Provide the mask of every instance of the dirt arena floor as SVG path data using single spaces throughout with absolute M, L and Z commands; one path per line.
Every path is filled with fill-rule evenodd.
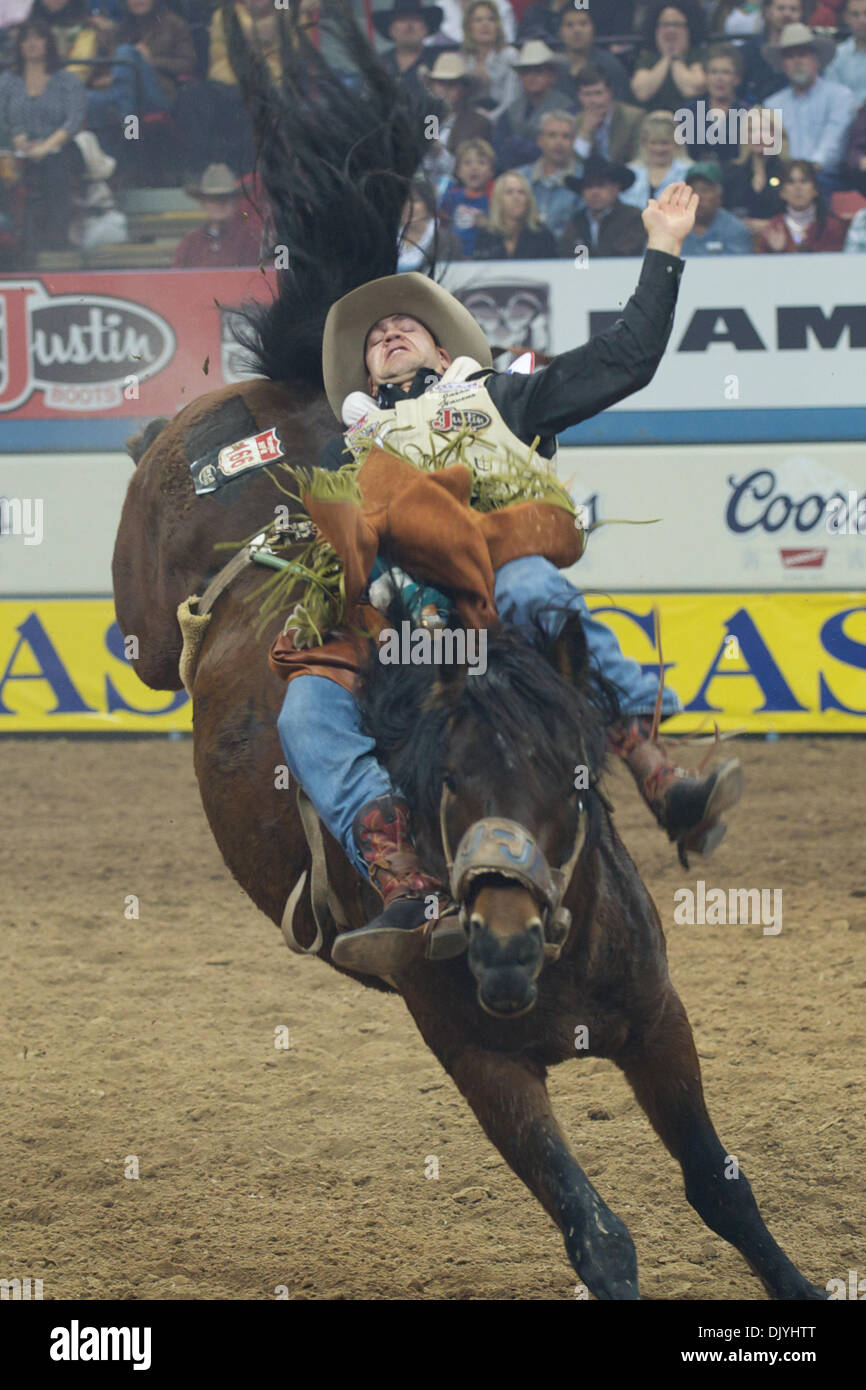
M 400 1001 L 349 983 L 318 962 L 295 958 L 228 875 L 199 806 L 189 741 L 5 741 L 2 745 L 2 1084 L 7 1103 L 0 1143 L 0 1277 L 42 1277 L 45 1299 L 269 1299 L 282 1287 L 294 1299 L 573 1299 L 576 1281 L 552 1223 L 487 1142 L 458 1093 L 421 1041 Z M 797 1264 L 818 1284 L 865 1269 L 864 1011 L 866 1003 L 866 867 L 863 823 L 866 741 L 743 742 L 748 794 L 724 845 L 705 870 L 686 876 L 624 776 L 611 779 L 618 824 L 654 895 L 666 928 L 673 976 L 695 1028 L 710 1111 L 723 1140 L 748 1174 L 770 1229 Z M 737 1253 L 705 1229 L 685 1201 L 680 1177 L 612 1063 L 591 1059 L 555 1069 L 550 1084 L 558 1116 L 584 1169 L 636 1240 L 644 1297 L 675 1300 L 763 1299 L 763 1290 Z M 781 887 L 784 929 L 766 937 L 759 926 L 674 926 L 674 890 L 704 877 L 708 886 Z M 439 1158 L 439 1180 L 424 1178 L 429 1155 Z M 139 920 L 124 917 L 131 894 L 139 897 Z M 289 1029 L 289 1049 L 274 1048 L 278 1028 Z

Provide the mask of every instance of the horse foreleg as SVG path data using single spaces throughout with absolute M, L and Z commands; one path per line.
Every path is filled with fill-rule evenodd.
M 761 1279 L 771 1299 L 822 1299 L 828 1296 L 805 1279 L 770 1234 L 760 1214 L 749 1183 L 733 1157 L 725 1149 L 715 1131 L 705 1105 L 699 1065 L 691 1028 L 679 997 L 671 990 L 660 1024 L 652 1031 L 631 1039 L 627 1053 L 616 1058 L 654 1128 L 682 1168 L 687 1199 L 708 1227 L 737 1248 Z
M 600 1300 L 638 1300 L 636 1251 L 625 1224 L 611 1212 L 574 1159 L 553 1115 L 543 1069 L 522 1058 L 512 1058 L 479 1049 L 466 1049 L 451 1070 L 453 1078 L 474 1111 L 485 1132 L 520 1179 L 538 1199 L 563 1234 L 569 1259 L 586 1287 Z

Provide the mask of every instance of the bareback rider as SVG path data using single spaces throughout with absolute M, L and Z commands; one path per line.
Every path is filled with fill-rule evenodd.
M 477 463 L 494 455 L 530 460 L 532 443 L 540 436 L 539 454 L 550 461 L 555 455 L 557 434 L 634 393 L 652 380 L 670 335 L 683 265 L 678 252 L 694 223 L 697 197 L 682 182 L 666 189 L 642 214 L 649 241 L 638 287 L 615 326 L 528 376 L 491 371 L 491 352 L 477 323 L 460 303 L 431 280 L 417 274 L 390 276 L 358 288 L 333 305 L 324 330 L 323 357 L 325 386 L 332 408 L 350 428 L 324 452 L 323 466 L 334 469 L 360 455 L 360 438 L 394 429 L 404 454 L 409 444 L 430 451 L 431 426 L 451 400 L 463 430 L 470 419 L 468 459 Z M 336 682 L 307 672 L 290 678 L 278 725 L 288 767 L 306 791 L 323 822 L 383 899 L 384 911 L 366 927 L 338 936 L 331 952 L 334 963 L 359 972 L 387 975 L 424 950 L 429 930 L 424 899 L 446 890 L 423 870 L 411 842 L 408 807 L 375 756 L 375 745 L 361 730 L 355 696 Z M 535 614 L 552 637 L 566 620 L 564 612 L 542 612 L 548 604 L 580 613 L 588 648 L 604 675 L 618 686 L 624 719 L 609 731 L 610 746 L 624 758 L 658 823 L 683 847 L 707 854 L 725 834 L 719 816 L 739 799 L 743 777 L 734 759 L 701 778 L 675 767 L 651 735 L 658 682 L 624 656 L 612 631 L 592 617 L 584 599 L 549 560 L 534 554 L 506 562 L 495 573 L 494 603 L 501 620 L 524 629 L 530 641 Z M 666 687 L 661 706 L 665 718 L 683 709 L 677 693 Z

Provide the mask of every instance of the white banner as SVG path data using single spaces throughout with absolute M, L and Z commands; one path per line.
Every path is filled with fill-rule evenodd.
M 662 433 L 648 443 L 683 439 L 676 417 L 700 412 L 702 428 L 689 434 L 692 439 L 861 438 L 864 432 L 864 380 L 866 376 L 866 258 L 829 255 L 720 257 L 695 260 L 685 266 L 670 346 L 652 384 L 613 410 L 614 418 L 663 411 Z M 443 282 L 466 302 L 495 346 L 526 346 L 555 354 L 574 348 L 615 321 L 637 284 L 641 263 L 635 259 L 590 259 L 583 268 L 567 261 L 454 264 Z M 799 412 L 819 412 L 820 418 L 806 423 Z
M 560 449 L 558 472 L 576 501 L 587 507 L 589 522 L 617 520 L 651 522 L 645 525 L 605 525 L 591 534 L 586 552 L 571 577 L 581 588 L 701 590 L 854 589 L 866 586 L 866 459 L 860 445 L 823 445 L 790 447 L 780 445 L 675 449 Z

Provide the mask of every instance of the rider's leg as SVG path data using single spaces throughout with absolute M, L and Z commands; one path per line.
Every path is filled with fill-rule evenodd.
M 524 629 L 532 640 L 536 615 L 548 635 L 557 636 L 566 618 L 561 611 L 542 611 L 552 603 L 580 614 L 588 649 L 604 676 L 617 686 L 623 718 L 608 731 L 609 747 L 626 761 L 644 798 L 659 823 L 679 845 L 681 859 L 688 848 L 708 855 L 720 842 L 725 830 L 718 817 L 739 799 L 743 776 L 738 760 L 732 758 L 704 777 L 695 777 L 673 764 L 659 743 L 651 738 L 658 679 L 636 662 L 625 657 L 612 630 L 592 616 L 583 597 L 554 565 L 540 556 L 529 556 L 506 563 L 495 575 L 495 603 L 501 619 Z M 678 694 L 665 685 L 662 698 L 662 720 L 683 710 Z
M 421 949 L 430 924 L 425 913 L 427 897 L 445 892 L 439 881 L 424 873 L 411 842 L 408 805 L 376 757 L 374 741 L 361 731 L 358 707 L 351 693 L 329 678 L 302 674 L 289 682 L 277 726 L 289 770 L 305 790 L 320 817 L 360 873 L 369 880 L 381 895 L 386 910 L 365 928 L 336 938 L 331 959 L 347 968 L 378 974 L 390 972 Z

